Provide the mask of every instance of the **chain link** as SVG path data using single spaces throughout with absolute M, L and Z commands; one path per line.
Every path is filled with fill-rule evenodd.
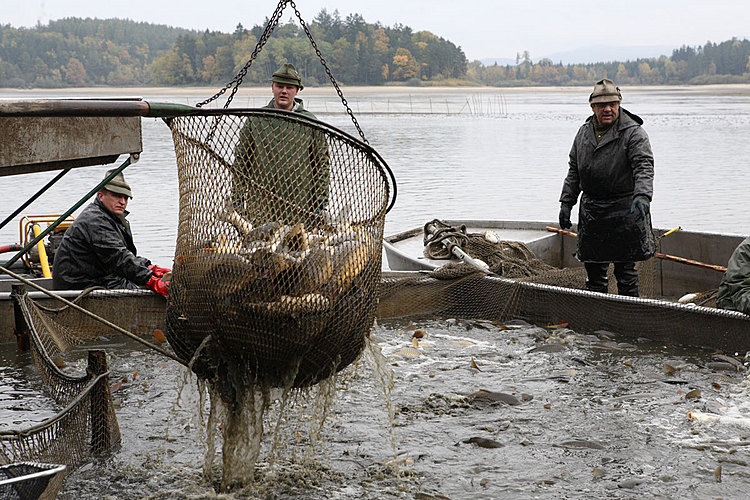
M 238 90 L 249 68 L 263 47 L 278 24 L 284 9 L 291 0 L 280 0 L 275 10 L 266 26 L 249 59 L 243 67 L 233 79 L 223 88 L 211 97 L 197 104 L 196 107 L 201 107 L 213 101 L 221 96 L 232 86 L 232 90 L 223 107 L 227 108 Z
M 327 64 L 310 31 L 297 8 L 295 3 L 293 0 L 289 0 L 289 3 L 292 7 L 301 25 L 309 39 L 324 69 L 342 102 L 345 107 L 348 114 L 351 118 L 354 125 L 363 141 L 367 144 L 369 143 L 360 127 L 358 122 L 334 77 Z
M 255 48 L 247 62 L 234 78 L 223 88 L 211 97 L 197 104 L 196 107 L 201 107 L 222 96 L 231 86 L 232 90 L 223 107 L 227 108 L 238 90 L 252 63 L 260 52 L 279 22 L 282 14 L 287 4 L 291 5 L 297 17 L 324 69 L 354 125 L 364 143 L 369 144 L 356 118 L 326 62 L 306 23 L 302 18 L 297 6 L 293 0 L 280 0 L 276 8 L 257 43 Z

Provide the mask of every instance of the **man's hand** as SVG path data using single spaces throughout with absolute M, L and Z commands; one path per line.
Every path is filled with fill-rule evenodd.
M 572 224 L 570 219 L 572 207 L 568 205 L 563 203 L 561 206 L 559 214 L 559 224 L 562 229 L 568 229 L 572 227 Z
M 161 279 L 155 275 L 150 278 L 146 284 L 147 288 L 165 297 L 168 295 L 167 282 L 161 281 Z
M 166 268 L 155 265 L 153 264 L 148 266 L 148 267 L 153 273 L 157 278 L 161 278 L 165 273 L 171 272 L 171 269 Z
M 636 219 L 639 220 L 644 219 L 646 215 L 650 213 L 650 202 L 647 197 L 643 196 L 634 197 L 630 212 L 632 214 L 636 213 Z

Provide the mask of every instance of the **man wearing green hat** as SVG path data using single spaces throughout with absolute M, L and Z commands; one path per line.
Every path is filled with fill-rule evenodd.
M 315 224 L 328 202 L 330 159 L 325 134 L 309 122 L 269 114 L 251 116 L 247 118 L 240 132 L 235 152 L 233 175 L 232 207 L 257 225 L 270 222 Z M 303 101 L 296 95 L 303 89 L 302 80 L 292 63 L 283 63 L 271 78 L 272 99 L 263 109 L 269 108 L 301 115 L 315 120 L 315 115 L 304 108 Z
M 568 173 L 565 179 L 560 200 L 559 224 L 564 230 L 571 227 L 571 210 L 581 194 L 578 223 L 577 258 L 584 263 L 587 274 L 586 289 L 607 294 L 609 264 L 613 262 L 619 295 L 639 296 L 638 277 L 635 262 L 649 259 L 655 252 L 655 242 L 651 226 L 650 205 L 653 193 L 654 159 L 648 136 L 641 126 L 643 119 L 619 106 L 622 100 L 620 89 L 610 79 L 602 79 L 595 84 L 589 100 L 593 113 L 579 129 L 570 152 Z
M 144 286 L 162 295 L 167 296 L 167 283 L 160 279 L 171 270 L 151 264 L 150 260 L 138 256 L 127 218 L 127 204 L 133 194 L 121 171 L 98 191 L 93 202 L 89 204 L 65 232 L 62 240 L 53 257 L 53 285 L 55 289 L 81 289 L 96 286 L 112 289 L 134 289 Z M 105 175 L 105 179 L 115 171 L 110 169 Z

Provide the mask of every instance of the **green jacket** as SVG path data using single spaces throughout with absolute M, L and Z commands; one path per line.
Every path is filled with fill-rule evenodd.
M 727 270 L 718 288 L 717 307 L 741 312 L 745 314 L 750 314 L 750 236 L 740 243 L 731 256 L 727 266 Z
M 257 225 L 275 221 L 287 224 L 302 222 L 313 224 L 322 210 L 328 205 L 329 191 L 330 157 L 325 134 L 313 124 L 307 125 L 272 115 L 262 116 L 255 115 L 247 117 L 240 131 L 237 145 L 235 149 L 233 199 L 235 208 Z M 312 113 L 304 109 L 302 100 L 295 97 L 295 106 L 292 111 L 311 118 L 316 118 Z M 273 99 L 264 108 L 274 108 Z

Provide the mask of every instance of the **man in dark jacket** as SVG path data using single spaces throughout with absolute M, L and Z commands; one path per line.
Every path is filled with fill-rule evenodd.
M 162 295 L 167 296 L 167 285 L 161 278 L 169 270 L 152 264 L 147 258 L 137 256 L 129 224 L 126 218 L 128 201 L 133 195 L 121 172 L 97 193 L 96 198 L 80 215 L 66 231 L 59 247 L 55 252 L 53 263 L 53 285 L 55 289 L 82 289 L 94 286 L 99 286 L 110 289 L 134 289 L 144 286 Z M 105 175 L 105 179 L 114 171 L 110 170 Z
M 638 277 L 635 262 L 649 259 L 655 252 L 655 242 L 651 226 L 650 207 L 653 191 L 654 161 L 648 136 L 641 126 L 643 122 L 641 118 L 620 107 L 621 93 L 611 80 L 603 79 L 596 83 L 589 99 L 593 113 L 579 129 L 569 155 L 569 169 L 563 185 L 559 218 L 560 226 L 564 229 L 571 228 L 570 213 L 582 192 L 579 212 L 577 258 L 584 263 L 587 273 L 586 289 L 607 294 L 608 287 L 607 274 L 609 263 L 613 263 L 619 295 L 638 296 Z
M 235 149 L 233 205 L 236 210 L 256 223 L 261 224 L 274 221 L 291 224 L 301 221 L 313 223 L 328 203 L 330 160 L 325 134 L 320 130 L 272 115 L 264 116 L 253 115 L 247 118 L 240 132 L 238 144 Z M 292 64 L 284 63 L 271 77 L 271 88 L 273 97 L 265 107 L 291 112 L 315 119 L 314 115 L 305 109 L 302 100 L 296 96 L 303 88 L 301 78 Z
M 741 312 L 750 315 L 750 236 L 740 243 L 731 256 L 727 266 L 727 270 L 719 286 L 717 300 L 717 307 Z

